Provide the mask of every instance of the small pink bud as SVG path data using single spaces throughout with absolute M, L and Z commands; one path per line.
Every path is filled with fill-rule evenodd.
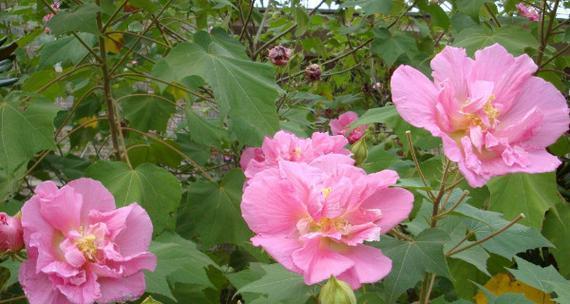
M 279 66 L 286 65 L 292 55 L 292 50 L 281 45 L 278 45 L 269 50 L 268 55 L 268 57 L 273 64 Z
M 20 220 L 18 216 L 11 217 L 5 213 L 0 212 L 0 253 L 5 252 L 17 252 L 23 248 L 23 232 Z
M 320 80 L 321 76 L 321 67 L 317 64 L 311 64 L 305 68 L 305 75 L 308 80 L 312 81 L 316 81 Z

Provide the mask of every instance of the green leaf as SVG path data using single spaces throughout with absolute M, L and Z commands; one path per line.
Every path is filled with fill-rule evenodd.
M 206 146 L 213 145 L 211 146 L 221 147 L 221 145 L 227 138 L 227 131 L 220 126 L 213 122 L 208 121 L 204 117 L 197 115 L 191 107 L 186 107 L 186 119 L 190 132 L 192 140 L 199 144 L 206 145 Z
M 386 15 L 389 14 L 392 8 L 392 0 L 353 0 L 342 4 L 341 6 L 342 8 L 349 7 L 360 7 L 365 16 L 370 15 L 377 14 L 377 13 Z
M 425 273 L 431 272 L 450 278 L 449 270 L 443 252 L 443 246 L 445 242 L 449 240 L 449 236 L 443 231 L 436 229 L 428 229 L 419 234 L 415 241 L 404 241 L 387 237 L 383 238 L 379 245 L 385 255 L 391 258 L 393 264 L 391 273 L 384 280 L 386 303 L 394 303 L 404 291 L 415 286 L 423 277 Z
M 120 104 L 125 116 L 129 122 L 129 126 L 142 131 L 154 130 L 160 132 L 165 132 L 169 118 L 176 110 L 176 106 L 175 102 L 160 95 L 148 95 L 140 96 L 136 94 L 132 96 L 121 99 Z
M 523 252 L 527 250 L 542 247 L 552 247 L 551 243 L 541 235 L 539 231 L 534 228 L 529 227 L 519 224 L 515 224 L 505 231 L 482 243 L 481 246 L 488 251 L 504 257 L 510 259 L 519 252 Z M 469 222 L 468 229 L 474 232 L 477 239 L 482 239 L 496 232 L 507 225 L 509 221 L 505 220 L 500 213 L 478 209 L 466 203 L 462 203 L 455 211 L 455 212 L 476 220 Z
M 259 145 L 265 135 L 271 135 L 277 131 L 279 123 L 276 110 L 275 101 L 281 91 L 274 81 L 274 70 L 270 65 L 253 62 L 246 56 L 242 46 L 236 41 L 228 37 L 225 33 L 215 30 L 211 36 L 203 32 L 198 32 L 195 36 L 194 43 L 182 43 L 173 48 L 168 55 L 154 66 L 153 74 L 165 81 L 181 82 L 184 78 L 194 75 L 202 77 L 212 88 L 217 101 L 220 105 L 222 112 L 222 116 L 229 112 L 231 129 L 244 144 L 252 146 Z
M 495 43 L 499 43 L 514 55 L 519 55 L 523 53 L 525 48 L 535 48 L 539 45 L 536 39 L 528 30 L 513 26 L 504 26 L 494 30 L 491 30 L 481 27 L 473 28 L 475 27 L 468 28 L 460 32 L 456 37 L 454 45 L 460 47 L 466 48 L 470 55 L 474 54 L 476 50 L 489 46 Z
M 60 63 L 63 67 L 79 63 L 89 52 L 75 37 L 69 36 L 46 43 L 42 47 L 39 54 L 39 67 L 42 68 L 54 66 L 55 64 Z M 81 33 L 77 35 L 90 47 L 95 46 L 96 38 L 94 35 L 86 33 Z
M 433 3 L 432 1 L 428 1 L 424 0 L 418 2 L 418 8 L 422 11 L 427 12 L 430 16 L 430 20 L 433 26 L 437 26 L 444 29 L 448 29 L 450 24 L 450 20 L 447 14 L 438 3 Z
M 542 227 L 545 212 L 561 200 L 558 195 L 555 173 L 544 173 L 542 174 L 512 174 L 494 178 L 487 185 L 490 192 L 490 209 L 504 214 L 505 218 L 511 219 L 522 213 L 526 216 L 520 223 L 530 226 L 538 228 Z
M 134 169 L 129 168 L 127 164 L 122 162 L 102 161 L 98 161 L 88 168 L 86 174 L 88 176 L 101 181 L 109 190 L 114 195 L 117 206 L 124 206 L 135 202 L 141 204 L 149 214 L 153 222 L 155 235 L 159 233 L 166 228 L 173 228 L 174 224 L 173 214 L 176 210 L 180 202 L 182 193 L 180 183 L 177 178 L 166 170 L 155 165 L 147 163 L 140 165 Z
M 554 292 L 557 296 L 553 300 L 561 304 L 570 303 L 570 282 L 560 275 L 552 265 L 545 268 L 530 263 L 525 260 L 515 256 L 515 261 L 517 264 L 517 269 L 508 269 L 515 277 L 518 280 L 542 291 L 548 293 Z
M 93 3 L 87 3 L 80 6 L 76 9 L 72 11 L 60 11 L 48 22 L 47 26 L 53 35 L 57 35 L 74 32 L 84 32 L 97 34 L 98 31 L 96 23 L 96 15 L 100 10 L 99 6 Z
M 482 7 L 484 3 L 489 2 L 489 0 L 457 0 L 457 5 L 458 11 L 470 16 L 474 19 L 478 21 L 481 8 Z
M 171 283 L 182 283 L 195 284 L 204 287 L 213 287 L 208 277 L 206 269 L 209 266 L 217 267 L 217 265 L 206 255 L 197 249 L 196 245 L 192 242 L 172 233 L 163 233 L 150 245 L 150 251 L 157 256 L 157 267 L 155 271 L 145 275 L 147 285 L 146 292 L 158 294 L 175 299 L 168 284 Z
M 555 246 L 555 248 L 549 249 L 556 259 L 561 274 L 567 277 L 570 277 L 570 223 L 570 204 L 566 203 L 560 203 L 555 206 L 547 213 L 543 229 L 543 233 Z
M 237 169 L 228 172 L 219 183 L 204 181 L 200 181 L 190 184 L 187 196 L 186 204 L 179 213 L 179 225 L 176 230 L 183 235 L 188 237 L 197 235 L 204 244 L 209 245 L 225 243 L 229 243 L 240 244 L 248 240 L 251 234 L 241 215 L 240 206 L 244 176 L 242 171 Z
M 250 283 L 240 288 L 236 293 L 255 293 L 262 294 L 267 296 L 267 301 L 264 303 L 278 303 L 284 300 L 288 303 L 305 303 L 310 296 L 310 287 L 305 284 L 303 278 L 299 275 L 285 269 L 279 264 L 263 265 L 261 267 L 265 273 L 261 278 Z
M 54 105 L 43 100 L 32 99 L 31 103 L 26 109 L 15 101 L 0 100 L 0 142 L 0 166 L 6 174 L 10 174 L 20 166 L 24 166 L 38 151 L 56 148 L 53 136 L 54 130 L 53 121 L 56 115 L 57 109 Z
M 386 123 L 387 120 L 391 118 L 398 117 L 399 115 L 394 106 L 383 106 L 385 107 L 373 108 L 368 110 L 356 121 L 352 123 L 351 127 L 355 128 L 356 127 L 362 125 L 376 123 Z
M 7 269 L 10 272 L 9 277 L 6 282 L 5 280 L 3 287 L 1 284 L 0 287 L 0 291 L 2 291 L 9 287 L 18 282 L 18 275 L 21 262 L 15 260 L 10 258 L 4 261 L 0 264 L 0 267 Z
M 418 51 L 415 39 L 406 33 L 402 32 L 391 33 L 388 29 L 384 28 L 375 30 L 375 39 L 372 44 L 372 52 L 384 60 L 384 61 L 387 66 L 391 66 L 403 55 L 412 55 L 413 53 Z

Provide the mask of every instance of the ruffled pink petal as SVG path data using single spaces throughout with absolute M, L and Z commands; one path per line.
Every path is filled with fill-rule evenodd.
M 566 100 L 560 92 L 551 84 L 538 77 L 532 77 L 526 82 L 515 103 L 508 112 L 501 116 L 502 123 L 505 125 L 516 125 L 535 108 L 543 115 L 544 119 L 540 126 L 534 129 L 530 138 L 526 140 L 527 144 L 539 148 L 543 148 L 554 143 L 563 133 L 567 131 L 570 123 L 569 111 Z
M 293 252 L 292 256 L 294 264 L 303 271 L 305 283 L 309 285 L 315 284 L 327 279 L 331 276 L 337 276 L 354 266 L 354 262 L 342 254 L 332 250 L 326 240 L 314 239 L 305 242 L 304 247 Z
M 361 207 L 367 209 L 378 209 L 382 211 L 382 216 L 378 224 L 381 227 L 382 233 L 386 233 L 401 222 L 407 218 L 413 207 L 414 197 L 412 193 L 404 189 L 398 188 L 390 188 L 386 189 L 382 189 L 371 196 L 362 203 Z
M 345 148 L 348 143 L 347 139 L 343 136 L 338 135 L 336 136 L 331 136 L 326 133 L 314 132 L 311 137 L 311 142 L 312 150 L 315 156 L 333 153 L 334 154 L 340 154 L 349 155 L 352 153 L 347 149 Z
M 362 246 L 351 247 L 351 249 L 343 253 L 343 255 L 353 260 L 355 266 L 339 276 L 340 279 L 350 284 L 353 289 L 358 289 L 364 283 L 373 283 L 382 279 L 388 275 L 392 268 L 392 261 L 383 254 L 381 250 L 370 246 L 360 245 Z
M 101 296 L 97 301 L 97 303 L 104 304 L 131 301 L 135 300 L 142 296 L 146 288 L 144 274 L 142 273 L 137 273 L 131 276 L 119 279 L 107 278 L 100 278 L 98 281 L 100 285 Z
M 69 182 L 66 186 L 74 189 L 75 193 L 81 194 L 82 198 L 81 223 L 86 222 L 88 215 L 91 210 L 97 210 L 103 212 L 112 210 L 116 208 L 115 201 L 113 195 L 105 188 L 101 182 L 88 178 L 81 178 Z
M 56 195 L 47 199 L 40 198 L 40 212 L 42 217 L 54 228 L 63 233 L 79 227 L 81 223 L 82 196 L 74 191 L 74 189 L 70 187 L 62 187 Z
M 435 106 L 438 99 L 439 91 L 429 79 L 419 71 L 409 66 L 401 65 L 394 73 L 391 79 L 392 99 L 399 113 L 404 120 L 417 127 L 429 130 L 435 137 L 441 133 L 436 121 L 436 114 Z
M 302 243 L 298 239 L 286 236 L 265 236 L 257 235 L 251 239 L 254 246 L 260 246 L 274 259 L 282 265 L 289 270 L 294 272 L 301 273 L 302 270 L 295 265 L 292 260 L 292 253 L 302 247 Z
M 85 304 L 90 304 L 94 303 L 101 297 L 101 293 L 100 286 L 94 273 L 88 272 L 86 275 L 86 281 L 80 285 L 66 284 L 61 284 L 56 286 L 59 291 L 72 303 Z
M 467 56 L 465 49 L 447 46 L 433 58 L 430 64 L 433 71 L 432 75 L 436 84 L 449 83 L 451 88 L 453 97 L 458 100 L 465 100 L 468 95 L 468 76 L 471 72 L 473 60 Z M 409 85 L 414 85 L 416 84 L 410 83 Z
M 18 277 L 20 283 L 29 303 L 34 304 L 73 304 L 55 288 L 47 275 L 43 273 L 37 273 L 35 265 L 36 263 L 36 255 L 31 250 L 28 254 L 28 259 L 21 264 Z
M 299 190 L 295 189 L 291 184 L 291 182 L 281 179 L 278 169 L 269 169 L 257 174 L 250 182 L 243 195 L 241 206 L 242 214 L 250 229 L 259 234 L 288 234 L 295 230 L 295 226 L 298 220 L 306 214 L 305 207 L 298 197 Z
M 475 53 L 475 60 L 472 71 L 471 81 L 480 80 L 492 81 L 495 84 L 494 91 L 496 99 L 496 103 L 501 113 L 507 112 L 525 85 L 525 83 L 533 74 L 537 70 L 537 66 L 529 56 L 525 54 L 514 58 L 501 44 L 494 44 Z
M 123 214 L 128 211 L 128 215 L 126 218 L 125 224 L 126 228 L 123 228 L 118 235 L 114 238 L 114 242 L 117 244 L 119 252 L 124 256 L 129 256 L 136 255 L 142 252 L 146 252 L 152 239 L 153 227 L 151 220 L 147 212 L 139 205 L 134 203 L 113 211 L 119 214 Z M 114 225 L 119 223 L 113 222 Z

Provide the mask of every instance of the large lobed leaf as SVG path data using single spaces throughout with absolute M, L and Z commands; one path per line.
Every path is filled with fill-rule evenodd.
M 154 226 L 154 232 L 157 234 L 166 228 L 174 228 L 174 218 L 172 215 L 176 210 L 180 202 L 182 193 L 180 183 L 177 178 L 166 170 L 153 164 L 147 163 L 142 164 L 135 168 L 131 168 L 124 162 L 99 161 L 88 167 L 86 175 L 101 181 L 111 192 L 114 196 L 118 206 L 123 206 L 135 202 L 141 204 L 149 214 Z
M 276 110 L 275 101 L 281 90 L 274 81 L 274 69 L 268 65 L 251 61 L 245 54 L 243 46 L 219 30 L 214 30 L 211 35 L 204 32 L 199 32 L 195 34 L 193 43 L 182 43 L 173 48 L 167 56 L 153 67 L 153 74 L 165 81 L 181 83 L 187 77 L 196 75 L 201 77 L 212 87 L 216 101 L 220 104 L 222 117 L 229 113 L 231 129 L 244 144 L 254 146 L 260 144 L 264 136 L 271 135 L 278 130 L 279 123 Z

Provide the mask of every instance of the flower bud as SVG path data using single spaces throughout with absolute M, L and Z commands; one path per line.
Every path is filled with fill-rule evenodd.
M 364 139 L 363 139 L 356 142 L 352 145 L 351 151 L 356 162 L 356 165 L 359 165 L 363 163 L 367 158 L 368 154 L 368 150 L 366 142 Z
M 346 283 L 333 277 L 331 277 L 327 282 L 321 289 L 319 296 L 319 304 L 357 304 L 356 298 L 353 291 L 350 286 Z
M 321 69 L 319 65 L 317 64 L 311 64 L 305 68 L 305 75 L 308 80 L 312 81 L 316 81 L 320 80 L 321 76 Z
M 281 45 L 278 45 L 269 50 L 268 55 L 268 57 L 273 64 L 279 66 L 286 65 L 292 55 L 292 50 Z
M 23 232 L 20 220 L 18 216 L 11 217 L 5 213 L 0 212 L 0 253 L 9 252 L 17 252 L 21 250 L 24 246 L 23 241 Z

